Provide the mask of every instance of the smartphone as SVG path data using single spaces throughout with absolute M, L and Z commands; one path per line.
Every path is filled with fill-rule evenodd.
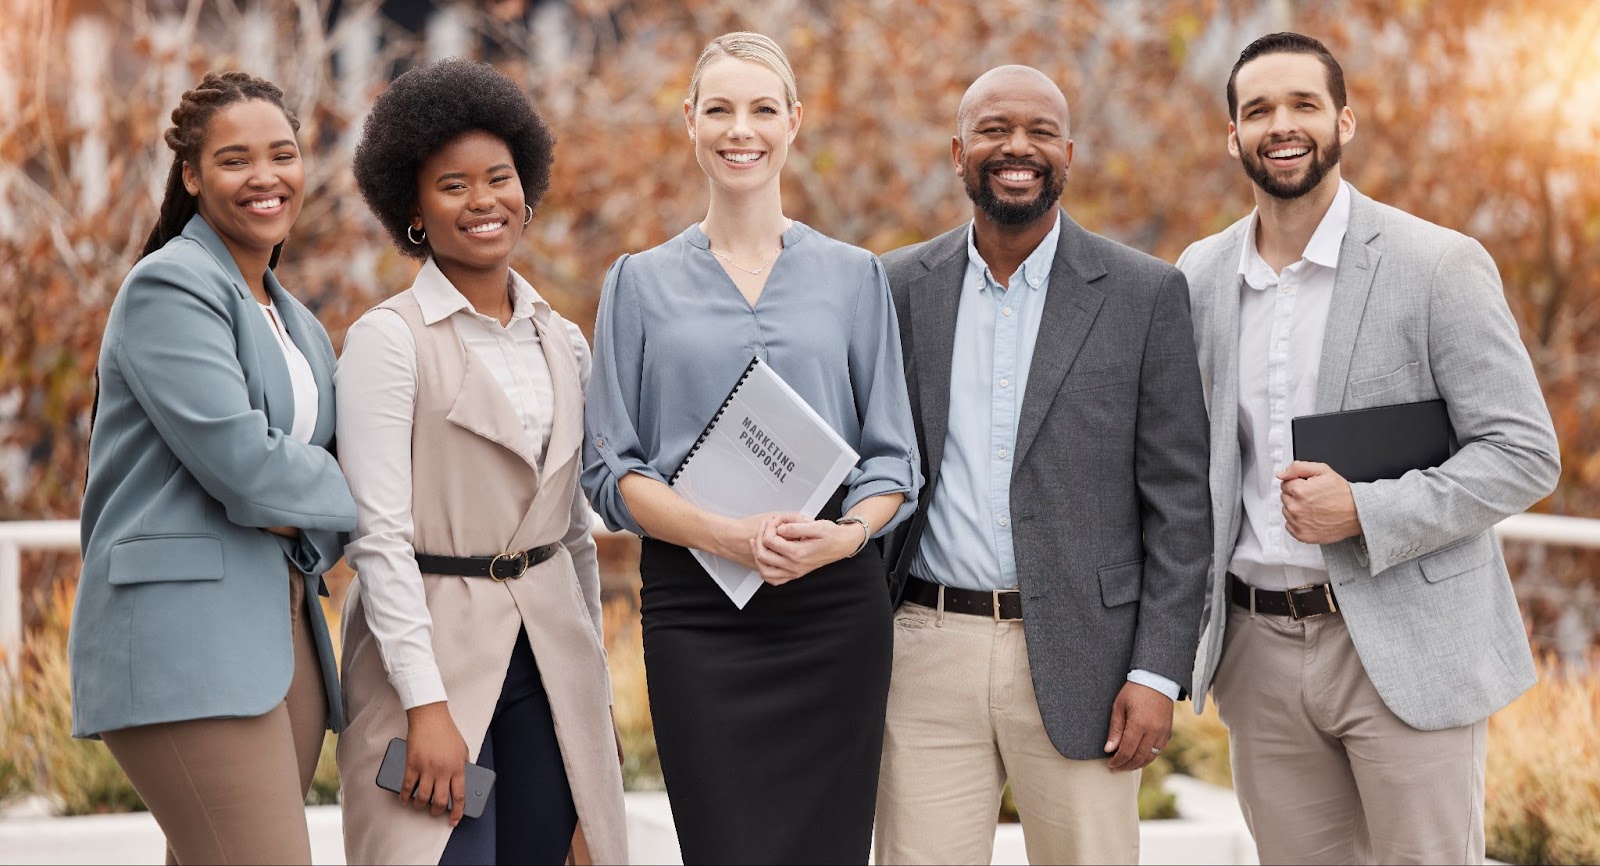
M 476 819 L 481 817 L 495 780 L 495 771 L 470 762 L 465 765 L 466 800 L 464 806 L 464 816 Z M 395 737 L 389 743 L 377 776 L 376 783 L 378 787 L 400 794 L 406 764 L 406 742 L 403 738 Z M 454 804 L 447 801 L 446 808 L 451 808 Z

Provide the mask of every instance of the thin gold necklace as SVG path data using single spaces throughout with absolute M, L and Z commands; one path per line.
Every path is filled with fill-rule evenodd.
M 784 249 L 781 240 L 776 250 L 770 258 L 755 269 L 749 269 L 738 264 L 729 256 L 707 247 L 708 251 L 737 270 L 753 275 L 758 275 L 774 262 Z
M 771 257 L 755 269 L 749 269 L 738 264 L 729 256 L 712 249 L 708 238 L 707 250 L 732 267 L 742 272 L 752 275 L 758 275 L 773 263 L 781 254 L 784 248 L 781 235 L 777 248 Z M 786 231 L 794 225 L 793 220 L 787 220 Z

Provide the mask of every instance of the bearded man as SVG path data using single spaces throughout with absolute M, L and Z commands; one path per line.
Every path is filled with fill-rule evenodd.
M 1191 246 L 1178 261 L 1191 289 L 1196 339 L 1210 414 L 1215 559 L 1193 688 L 1197 713 L 1209 689 L 1229 730 L 1236 790 L 1263 863 L 1482 863 L 1486 853 L 1483 827 L 1486 718 L 1534 683 L 1534 663 L 1493 525 L 1549 494 L 1560 472 L 1551 420 L 1493 262 L 1478 241 L 1371 200 L 1341 179 L 1340 156 L 1357 129 L 1340 66 L 1320 41 L 1282 32 L 1256 40 L 1242 52 L 1227 83 L 1228 148 L 1252 182 L 1256 210 L 1226 230 Z M 1460 449 L 1438 466 L 1414 468 L 1397 478 L 1352 483 L 1326 464 L 1295 459 L 1291 425 L 1294 417 L 1442 399 Z
M 1183 275 L 1168 264 L 1080 228 L 1059 206 L 1073 156 L 1067 101 L 1051 79 L 1029 67 L 1005 66 L 986 72 L 964 94 L 951 147 L 953 167 L 974 204 L 972 222 L 884 257 L 898 318 L 925 483 L 916 514 L 886 551 L 898 614 L 876 825 L 878 862 L 989 864 L 1002 790 L 1009 780 L 1032 863 L 1137 863 L 1139 772 L 1168 741 L 1174 707 L 1191 675 L 1211 543 L 1207 480 L 1207 427 Z

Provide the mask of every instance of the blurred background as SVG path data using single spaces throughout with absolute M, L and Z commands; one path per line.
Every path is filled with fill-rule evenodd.
M 1344 176 L 1368 195 L 1479 239 L 1494 257 L 1557 426 L 1564 470 L 1559 489 L 1535 511 L 1600 518 L 1600 511 L 1600 58 L 1600 4 L 1591 0 L 993 0 L 975 5 L 947 0 L 491 0 L 455 3 L 401 0 L 0 0 L 0 522 L 76 518 L 83 489 L 94 366 L 108 305 L 153 223 L 170 154 L 160 139 L 179 96 L 208 69 L 239 68 L 278 81 L 300 118 L 310 193 L 278 274 L 322 319 L 338 348 L 347 325 L 371 305 L 408 286 L 416 266 L 395 252 L 358 195 L 348 167 L 366 108 L 394 75 L 429 60 L 456 54 L 489 61 L 525 85 L 559 138 L 552 185 L 513 263 L 560 312 L 590 333 L 604 269 L 620 254 L 661 243 L 704 214 L 706 187 L 685 138 L 680 107 L 695 58 L 708 39 L 736 28 L 764 31 L 786 48 L 798 74 L 805 123 L 783 176 L 786 212 L 825 233 L 879 252 L 930 237 L 967 219 L 971 210 L 947 157 L 957 102 L 972 78 L 997 64 L 1029 63 L 1055 78 L 1071 101 L 1075 162 L 1063 204 L 1081 225 L 1167 259 L 1250 211 L 1249 183 L 1226 152 L 1225 80 L 1238 52 L 1257 35 L 1288 28 L 1320 37 L 1343 63 L 1359 130 L 1344 154 Z M 1557 714 L 1539 733 L 1576 726 L 1564 757 L 1514 784 L 1589 805 L 1567 817 L 1519 812 L 1501 838 L 1506 860 L 1568 862 L 1600 860 L 1600 753 L 1589 735 L 1600 716 L 1600 690 L 1590 669 L 1600 618 L 1596 554 L 1571 546 L 1506 542 L 1534 647 L 1549 655 L 1546 683 L 1561 691 L 1528 718 Z M 64 718 L 64 662 L 58 656 L 78 565 L 76 552 L 23 551 L 20 570 L 21 646 L 9 647 L 0 729 L 0 796 L 43 795 L 57 812 L 137 806 L 117 791 L 117 775 L 49 727 Z M 636 665 L 636 542 L 607 536 L 602 543 L 614 666 Z M 648 713 L 641 707 L 634 761 L 649 764 Z M 75 784 L 112 792 L 78 799 L 61 791 Z

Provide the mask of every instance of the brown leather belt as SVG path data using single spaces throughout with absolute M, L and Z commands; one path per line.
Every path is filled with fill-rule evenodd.
M 1273 591 L 1254 588 L 1234 574 L 1228 573 L 1229 596 L 1233 604 L 1254 612 L 1287 617 L 1296 621 L 1334 614 L 1340 612 L 1330 583 L 1313 584 L 1284 591 Z
M 940 605 L 940 591 L 943 590 L 943 611 L 990 617 L 1000 622 L 1023 619 L 1019 590 L 976 591 L 943 586 L 922 579 L 914 575 L 907 575 L 904 599 L 928 607 L 938 609 Z
M 498 554 L 493 556 L 455 557 L 415 553 L 414 557 L 421 572 L 427 574 L 472 577 L 487 577 L 502 581 L 519 578 L 529 569 L 551 558 L 560 548 L 560 542 L 552 543 L 523 551 Z

